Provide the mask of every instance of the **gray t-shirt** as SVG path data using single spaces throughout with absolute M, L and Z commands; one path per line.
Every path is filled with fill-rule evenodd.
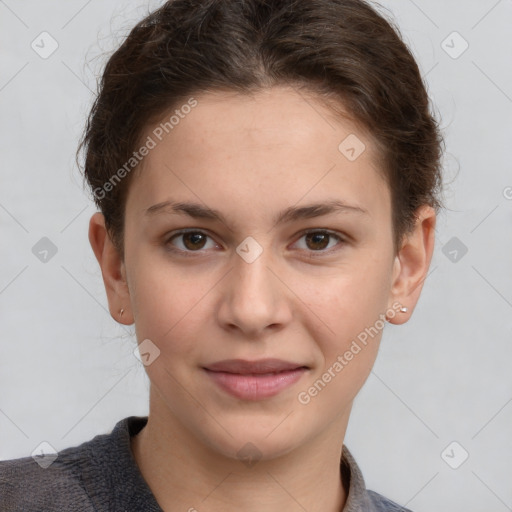
M 0 512 L 55 512 L 59 511 L 96 512 L 163 512 L 142 475 L 131 452 L 130 437 L 135 435 L 146 425 L 147 417 L 130 416 L 119 421 L 110 434 L 98 435 L 76 447 L 67 448 L 59 452 L 57 458 L 46 468 L 44 463 L 39 464 L 34 458 L 28 457 L 0 462 Z M 342 512 L 411 512 L 377 493 L 367 490 L 361 471 L 347 448 L 343 445 L 340 472 L 344 487 L 348 490 L 347 502 Z

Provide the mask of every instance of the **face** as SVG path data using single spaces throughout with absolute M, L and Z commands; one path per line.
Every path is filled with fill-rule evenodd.
M 385 315 L 394 304 L 391 288 L 394 275 L 390 191 L 378 172 L 372 142 L 349 123 L 338 118 L 314 97 L 287 87 L 278 87 L 250 96 L 216 92 L 196 96 L 197 104 L 160 142 L 154 134 L 158 124 L 149 128 L 143 139 L 150 135 L 156 143 L 144 160 L 142 169 L 130 184 L 125 216 L 125 258 L 123 265 L 138 342 L 150 339 L 147 372 L 156 397 L 149 412 L 181 426 L 193 439 L 231 458 L 249 441 L 255 445 L 263 457 L 272 458 L 315 440 L 339 436 L 345 429 L 352 401 L 368 376 L 376 357 Z M 260 361 L 269 358 L 284 361 L 288 366 L 228 367 L 221 362 L 228 360 Z

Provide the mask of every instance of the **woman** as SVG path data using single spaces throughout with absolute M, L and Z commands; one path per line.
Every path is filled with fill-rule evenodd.
M 111 316 L 121 323 L 135 326 L 140 356 L 151 382 L 149 415 L 120 420 L 113 432 L 60 452 L 55 460 L 25 458 L 0 463 L 1 510 L 274 511 L 386 511 L 407 509 L 366 488 L 362 474 L 343 442 L 354 398 L 367 379 L 375 360 L 385 323 L 405 324 L 417 303 L 431 261 L 441 185 L 440 164 L 442 139 L 416 62 L 392 24 L 363 0 L 268 1 L 260 0 L 171 0 L 138 24 L 107 63 L 81 146 L 85 153 L 84 174 L 99 210 L 90 220 L 89 239 L 102 271 Z

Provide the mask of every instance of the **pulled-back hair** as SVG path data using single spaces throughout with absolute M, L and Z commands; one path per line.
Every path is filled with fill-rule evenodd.
M 431 110 L 428 95 L 416 61 L 401 37 L 398 27 L 365 0 L 170 0 L 137 24 L 107 62 L 79 149 L 85 152 L 84 175 L 93 193 L 95 202 L 103 214 L 111 238 L 122 256 L 125 202 L 132 172 L 113 186 L 104 187 L 117 171 L 131 159 L 148 124 L 181 103 L 187 103 L 191 96 L 218 89 L 248 94 L 277 85 L 291 85 L 316 93 L 335 113 L 348 118 L 371 137 L 379 156 L 377 165 L 391 192 L 394 249 L 399 250 L 402 239 L 414 226 L 416 208 L 427 203 L 438 211 L 442 205 L 439 196 L 442 187 L 441 164 L 443 139 L 437 122 Z

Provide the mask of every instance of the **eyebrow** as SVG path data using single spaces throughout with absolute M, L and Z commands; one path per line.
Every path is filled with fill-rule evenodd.
M 370 214 L 367 210 L 358 206 L 348 204 L 336 199 L 323 201 L 322 203 L 309 204 L 299 207 L 294 206 L 287 208 L 274 217 L 273 221 L 275 225 L 306 219 L 313 218 L 334 213 L 343 213 Z M 194 218 L 216 220 L 226 224 L 228 223 L 222 213 L 217 210 L 213 209 L 201 204 L 192 202 L 179 202 L 167 200 L 148 207 L 145 211 L 145 215 L 151 216 L 164 213 L 171 214 L 182 214 Z

